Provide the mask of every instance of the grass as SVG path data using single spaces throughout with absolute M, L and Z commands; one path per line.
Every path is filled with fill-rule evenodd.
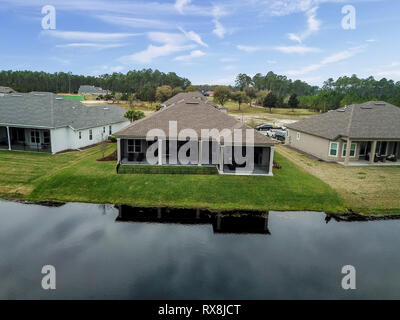
M 347 167 L 337 164 L 321 162 L 309 158 L 295 151 L 283 146 L 278 146 L 278 151 L 307 172 L 317 177 L 329 185 L 336 190 L 344 201 L 346 207 L 358 212 L 362 212 L 368 214 L 393 213 L 400 214 L 400 167 L 391 166 L 373 167 L 362 167 L 362 172 L 359 167 Z
M 66 99 L 77 101 L 84 101 L 84 95 L 78 95 L 60 94 L 60 96 Z
M 271 113 L 269 108 L 265 108 L 258 106 L 251 106 L 246 103 L 241 104 L 240 111 L 237 102 L 230 100 L 224 104 L 227 109 L 229 113 L 239 113 L 262 114 L 279 115 L 302 116 L 309 116 L 317 114 L 316 112 L 306 109 L 295 109 L 293 110 L 289 108 L 273 108 Z M 208 98 L 212 101 L 213 98 Z
M 276 154 L 276 159 L 283 168 L 275 171 L 275 177 L 171 174 L 116 174 L 115 162 L 99 162 L 95 160 L 101 157 L 98 146 L 84 151 L 54 155 L 11 152 L 0 152 L 1 169 L 0 182 L 3 198 L 19 198 L 34 201 L 66 201 L 100 203 L 115 203 L 139 206 L 162 206 L 227 210 L 237 209 L 252 210 L 306 210 L 336 212 L 344 212 L 345 206 L 337 192 L 319 179 L 308 174 L 280 155 Z M 112 153 L 116 146 L 109 144 L 107 152 Z
M 182 166 L 163 166 L 141 165 L 137 165 L 133 166 L 127 165 L 122 165 L 119 171 L 120 174 L 201 174 L 203 175 L 218 174 L 216 167 Z

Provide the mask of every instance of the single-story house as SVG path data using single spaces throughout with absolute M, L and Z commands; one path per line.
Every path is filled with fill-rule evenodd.
M 106 95 L 110 93 L 108 90 L 103 90 L 102 88 L 89 85 L 81 85 L 78 92 L 80 94 L 87 95 L 85 94 L 98 95 Z
M 0 95 L 3 96 L 6 94 L 9 94 L 17 92 L 13 89 L 9 87 L 0 86 Z
M 328 162 L 337 162 L 346 165 L 370 165 L 384 162 L 388 164 L 399 164 L 400 152 L 400 108 L 385 102 L 371 102 L 356 104 L 305 119 L 288 125 L 288 136 L 285 143 L 289 146 Z
M 254 174 L 272 176 L 275 141 L 248 127 L 241 122 L 221 111 L 211 102 L 199 96 L 200 93 L 182 93 L 177 95 L 171 104 L 170 100 L 164 103 L 165 107 L 146 118 L 136 121 L 129 126 L 115 133 L 118 141 L 118 165 L 138 165 L 142 164 L 159 165 L 169 165 L 212 166 L 217 168 L 220 174 L 235 174 L 250 175 Z
M 131 123 L 124 116 L 125 110 L 117 106 L 100 106 L 90 107 L 84 106 L 81 102 L 65 99 L 52 93 L 37 93 L 11 94 L 0 97 L 0 149 L 11 150 L 34 151 L 56 153 L 67 150 L 75 150 L 96 144 L 106 139 L 115 132 L 122 129 Z

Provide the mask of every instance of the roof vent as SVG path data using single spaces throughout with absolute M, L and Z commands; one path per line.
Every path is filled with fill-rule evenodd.
M 20 94 L 13 94 L 10 96 L 15 97 L 22 97 L 22 95 Z
M 386 105 L 386 103 L 382 102 L 375 102 L 374 104 L 379 106 Z
M 61 97 L 57 97 L 54 99 L 59 100 L 63 100 L 63 98 Z
M 105 110 L 109 110 L 109 108 L 107 107 L 102 108 Z
M 345 112 L 347 108 L 347 107 L 344 108 L 335 110 L 338 112 Z
M 373 109 L 371 106 L 361 106 L 361 109 L 368 110 Z
M 197 105 L 200 103 L 196 101 L 189 101 L 185 103 L 188 104 L 193 105 Z

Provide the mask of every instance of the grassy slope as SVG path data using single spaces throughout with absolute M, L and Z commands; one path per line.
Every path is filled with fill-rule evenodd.
M 60 96 L 70 100 L 80 101 L 84 101 L 84 95 L 64 95 L 60 94 Z
M 220 209 L 288 210 L 311 210 L 336 212 L 343 211 L 344 207 L 340 198 L 334 190 L 320 180 L 300 170 L 290 162 L 278 154 L 275 158 L 284 168 L 275 172 L 275 177 L 262 177 L 207 175 L 147 175 L 143 174 L 127 175 L 116 175 L 114 162 L 96 162 L 95 159 L 100 157 L 98 147 L 79 153 L 62 154 L 53 156 L 19 153 L 0 152 L 0 158 L 3 162 L 3 173 L 13 169 L 13 162 L 25 163 L 23 171 L 15 171 L 15 178 L 19 178 L 21 187 L 29 186 L 25 193 L 20 192 L 20 196 L 33 201 L 48 200 L 106 203 L 117 203 L 141 206 L 169 206 Z M 11 177 L 0 175 L 0 186 L 8 185 Z M 26 161 L 27 156 L 40 159 L 40 163 Z M 116 147 L 110 144 L 108 152 L 112 152 Z M 25 181 L 25 171 L 31 178 Z M 3 197 L 7 197 L 7 193 L 3 193 Z

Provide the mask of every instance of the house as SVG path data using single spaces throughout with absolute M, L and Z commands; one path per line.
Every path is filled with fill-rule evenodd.
M 9 87 L 0 86 L 0 95 L 3 96 L 6 94 L 15 93 L 16 91 Z
M 87 95 L 85 94 L 98 95 L 106 95 L 110 93 L 108 90 L 103 90 L 102 88 L 89 85 L 81 85 L 78 92 L 80 94 Z
M 118 141 L 118 165 L 134 165 L 147 164 L 154 165 L 209 166 L 216 167 L 220 174 L 262 175 L 272 176 L 274 149 L 274 142 L 269 138 L 246 126 L 234 118 L 219 110 L 217 106 L 203 97 L 200 93 L 181 93 L 164 103 L 164 108 L 145 118 L 135 122 L 129 126 L 115 133 Z
M 399 164 L 398 160 L 400 156 L 400 108 L 384 102 L 370 102 L 352 105 L 308 118 L 288 125 L 288 136 L 286 140 L 287 145 L 325 161 L 336 162 L 346 165 L 351 165 L 394 164 Z
M 125 127 L 130 123 L 124 116 L 124 109 L 116 106 L 106 106 L 87 107 L 79 102 L 63 98 L 52 93 L 36 93 L 12 94 L 0 97 L 0 149 L 11 150 L 34 151 L 56 153 L 67 150 L 75 150 L 99 143 L 115 132 Z

